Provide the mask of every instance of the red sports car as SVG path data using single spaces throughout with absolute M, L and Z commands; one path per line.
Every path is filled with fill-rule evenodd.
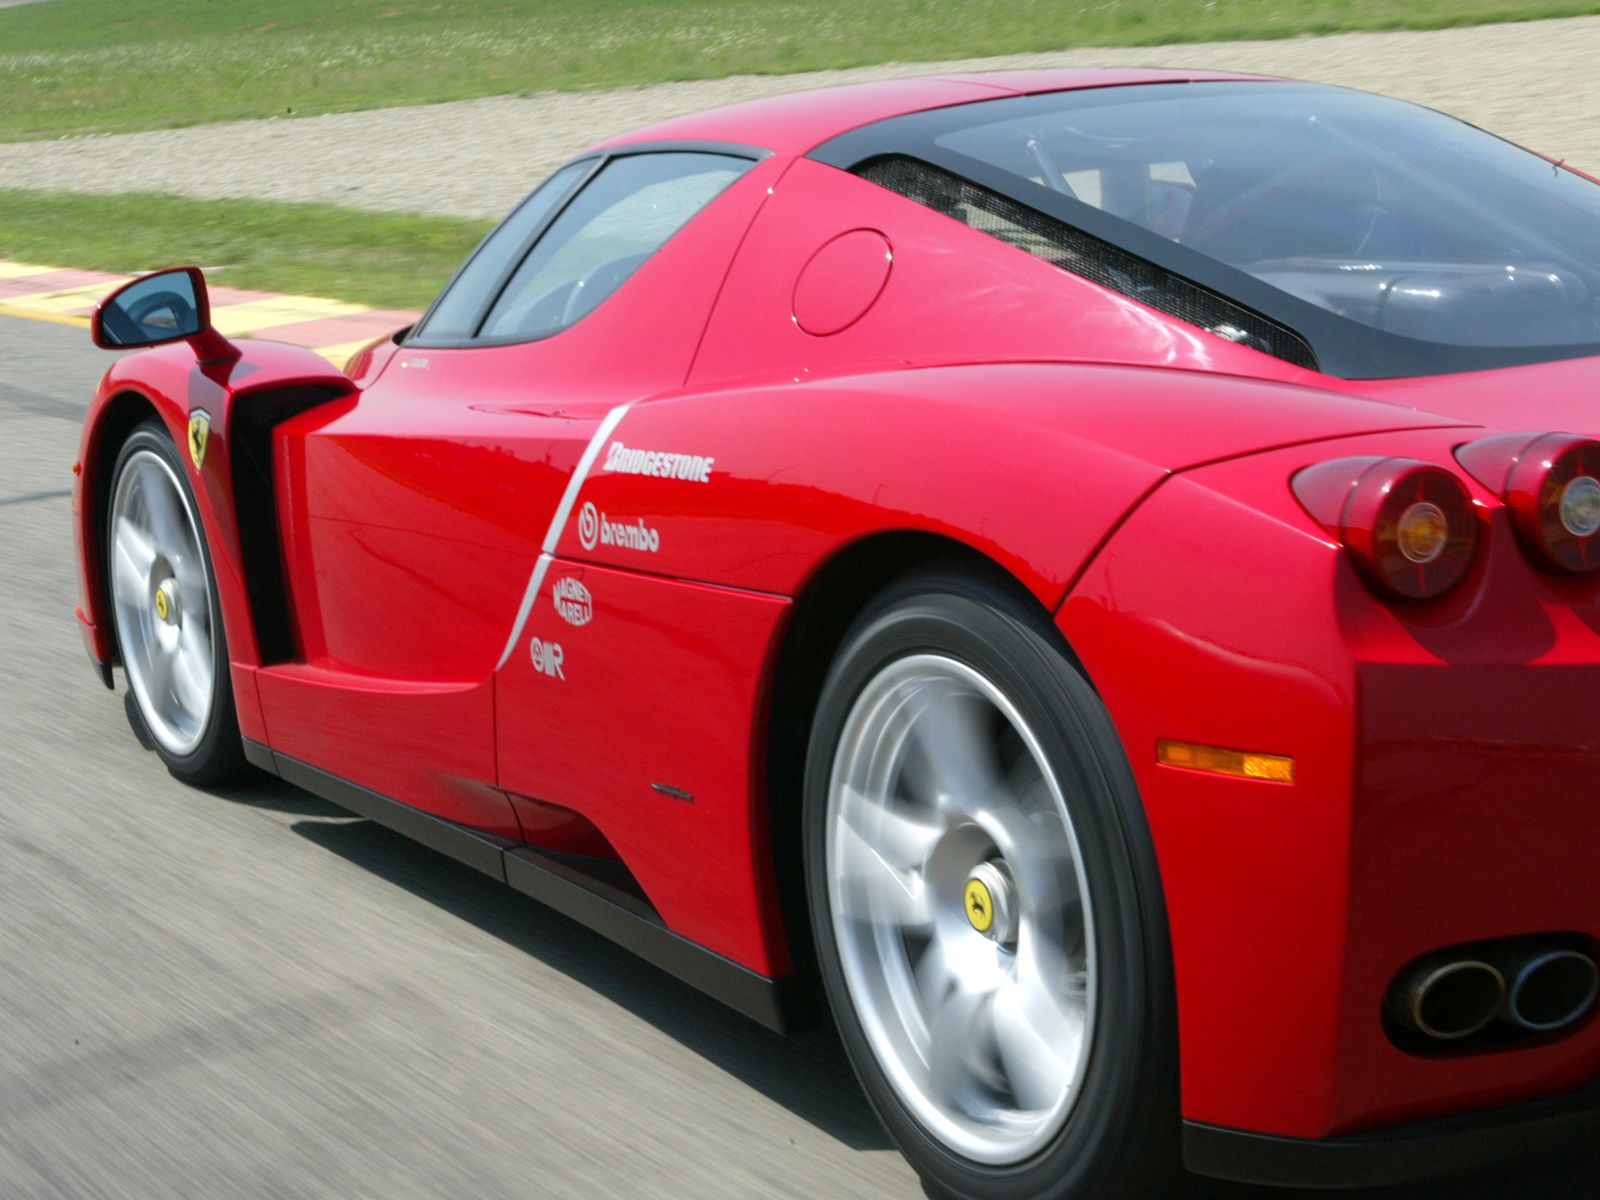
M 307 351 L 217 334 L 198 270 L 147 275 L 104 301 L 94 331 L 105 347 L 158 346 L 113 365 L 88 412 L 77 498 L 83 633 L 103 681 L 119 662 L 156 750 L 180 780 L 209 784 L 251 763 L 430 844 L 583 921 L 752 1017 L 780 1028 L 824 996 L 872 1105 L 934 1194 L 961 1197 L 1120 1197 L 1153 1193 L 1178 1166 L 1233 1179 L 1326 1186 L 1402 1181 L 1556 1147 L 1600 1130 L 1600 1028 L 1594 1020 L 1600 884 L 1600 187 L 1583 175 L 1440 114 L 1369 94 L 1260 78 L 1161 72 L 1052 71 L 892 82 L 769 100 L 671 121 L 603 144 L 558 170 L 486 238 L 417 324 L 361 351 L 341 374 Z

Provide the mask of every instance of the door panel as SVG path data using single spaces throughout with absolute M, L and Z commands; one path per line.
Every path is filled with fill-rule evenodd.
M 274 749 L 389 797 L 396 797 L 443 818 L 520 842 L 520 827 L 505 795 L 492 785 L 493 747 L 493 698 L 487 686 L 414 683 L 351 674 L 306 664 L 286 664 L 261 671 L 258 677 L 263 706 L 274 715 L 270 729 Z
M 452 820 L 500 833 L 517 828 L 514 809 L 499 787 L 496 720 L 522 745 L 544 745 L 556 696 L 531 692 L 497 698 L 495 677 L 548 530 L 573 472 L 608 411 L 680 388 L 740 236 L 757 212 L 782 164 L 760 162 L 638 267 L 608 299 L 568 328 L 536 342 L 442 348 L 404 347 L 358 398 L 302 413 L 274 431 L 274 469 L 296 662 L 262 668 L 262 703 L 273 748 L 346 779 Z M 542 778 L 536 770 L 520 783 L 538 797 Z
M 576 811 L 596 826 L 619 854 L 671 929 L 758 972 L 775 975 L 787 970 L 782 934 L 767 923 L 776 910 L 763 804 L 751 804 L 763 763 L 758 729 L 767 658 L 790 603 L 780 598 L 693 584 L 558 559 L 551 563 L 518 643 L 499 677 L 501 782 L 512 792 Z M 537 819 L 541 812 L 518 797 L 518 808 Z
M 585 415 L 542 416 L 535 387 L 518 388 L 519 411 L 439 401 L 436 390 L 453 372 L 434 355 L 438 370 L 420 387 L 411 368 L 380 384 L 343 411 L 303 414 L 277 430 L 275 450 L 289 598 L 300 662 L 262 669 L 262 700 L 274 749 L 441 817 L 521 841 L 520 829 L 509 801 L 496 785 L 493 676 L 551 515 L 599 420 Z M 482 364 L 463 350 L 453 351 L 464 397 L 486 390 L 471 385 Z
M 442 404 L 425 390 L 380 384 L 350 410 L 327 421 L 310 412 L 283 426 L 277 438 L 281 525 L 289 553 L 290 600 L 304 661 L 384 678 L 482 683 L 498 660 L 544 529 L 596 422 Z

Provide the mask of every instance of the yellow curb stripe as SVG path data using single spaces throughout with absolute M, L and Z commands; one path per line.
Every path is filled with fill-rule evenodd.
M 282 296 L 213 308 L 211 312 L 213 325 L 225 336 L 242 336 L 278 326 L 328 318 L 353 315 L 369 311 L 368 306 L 302 296 Z
M 25 293 L 7 297 L 5 302 L 9 305 L 41 313 L 61 313 L 92 306 L 121 282 L 112 280 L 35 293 Z
M 284 325 L 356 315 L 371 311 L 371 306 L 308 296 L 276 295 L 236 304 L 214 306 L 211 311 L 213 325 L 225 336 L 249 336 Z M 0 301 L 0 316 L 35 320 L 87 329 L 90 324 L 89 316 L 73 314 L 71 310 L 90 307 L 111 291 L 136 276 L 113 277 L 100 282 L 62 289 L 9 296 Z M 340 367 L 372 337 L 316 348 L 315 352 Z M 0 279 L 18 279 L 64 269 L 53 267 L 0 260 Z
M 89 316 L 47 312 L 30 309 L 17 308 L 0 301 L 0 316 L 30 319 L 71 326 L 86 329 L 90 326 Z
M 375 336 L 354 341 L 323 347 L 316 348 L 315 352 L 326 358 L 341 369 L 354 353 L 374 340 Z
M 34 274 L 44 274 L 58 269 L 46 266 L 5 261 L 0 261 L 0 279 L 18 278 Z

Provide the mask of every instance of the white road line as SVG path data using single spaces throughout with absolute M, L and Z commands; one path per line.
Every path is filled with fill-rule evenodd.
M 535 563 L 512 630 L 495 670 L 498 671 L 506 665 L 522 633 L 574 505 L 588 474 L 601 449 L 630 407 L 632 403 L 619 406 L 609 411 L 592 437 L 570 478 L 561 500 L 553 516 L 542 545 L 542 551 Z

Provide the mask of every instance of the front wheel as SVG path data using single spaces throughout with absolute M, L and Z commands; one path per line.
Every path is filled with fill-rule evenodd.
M 950 573 L 926 573 L 896 586 L 861 616 L 839 652 L 820 699 L 806 770 L 806 869 L 812 922 L 824 984 L 848 1054 L 874 1108 L 932 1194 L 969 1200 L 1145 1196 L 1176 1175 L 1177 1116 L 1172 985 L 1162 897 L 1140 801 L 1109 717 L 1046 620 L 1001 589 Z
M 243 772 L 244 760 L 229 676 L 226 642 L 210 562 L 193 496 L 173 443 L 162 424 L 153 419 L 140 425 L 123 444 L 114 469 L 105 540 L 115 636 L 137 712 L 156 750 L 174 776 L 196 785 L 216 784 Z

